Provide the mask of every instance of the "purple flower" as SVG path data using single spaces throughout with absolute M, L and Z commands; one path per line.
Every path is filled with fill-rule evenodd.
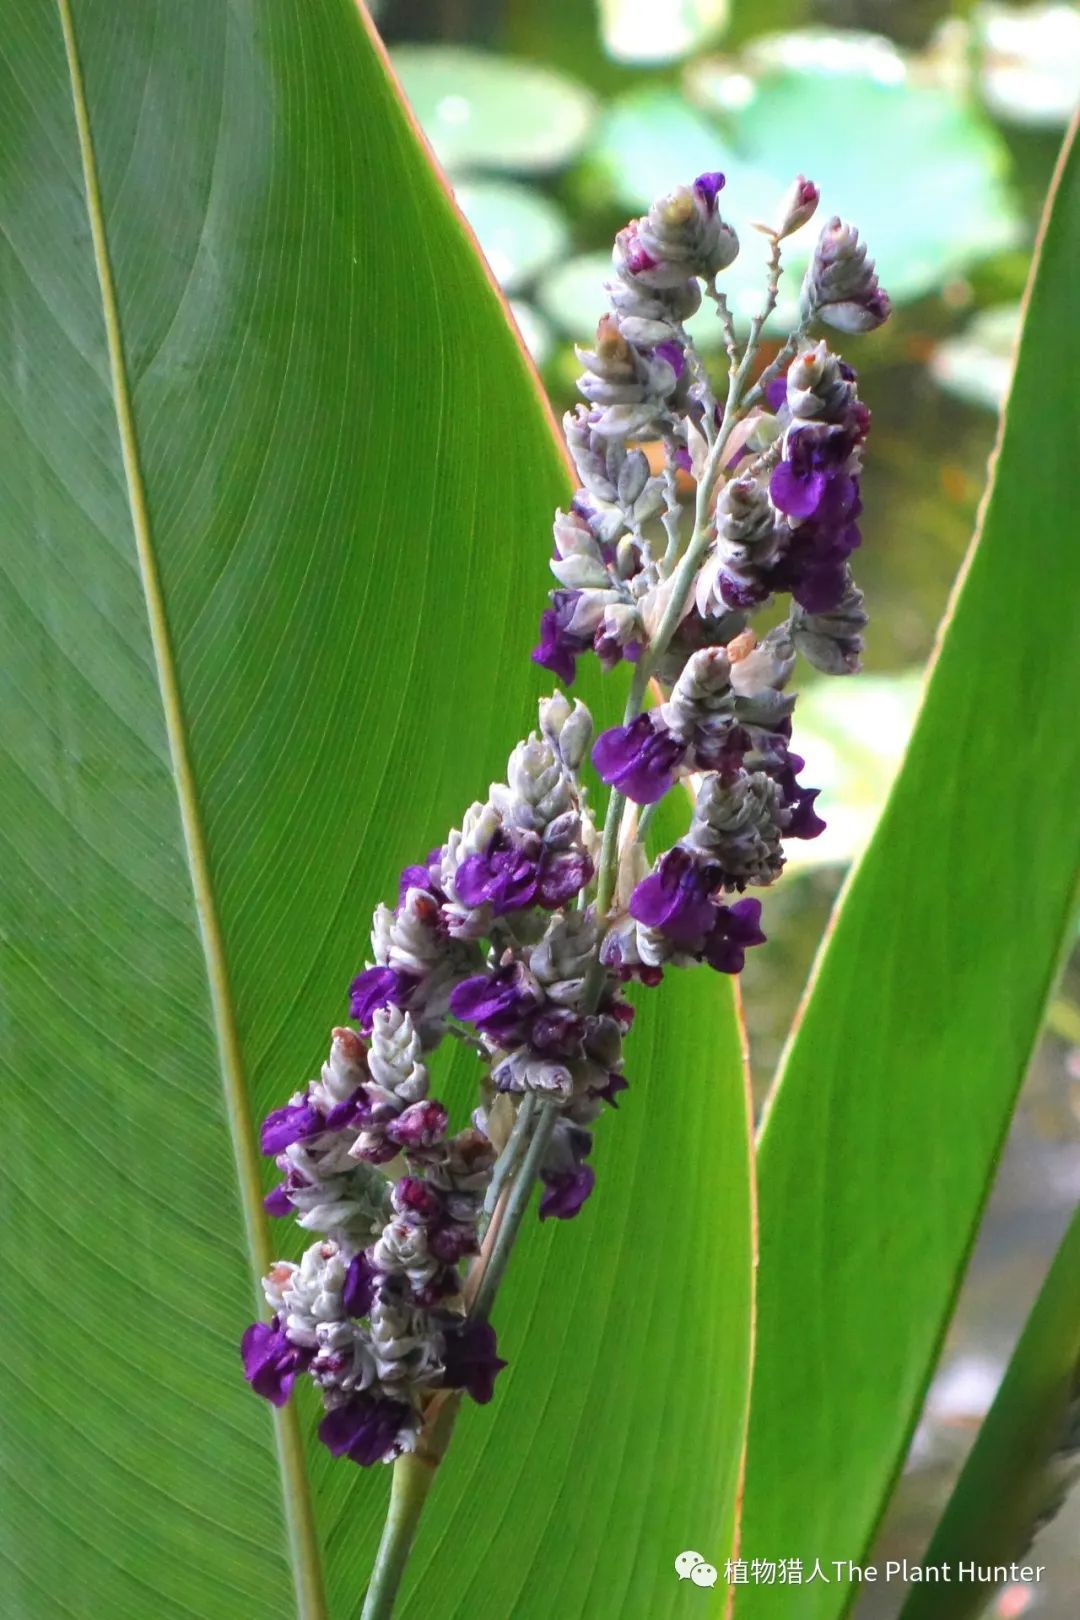
M 595 1184 L 595 1172 L 587 1164 L 570 1171 L 541 1171 L 541 1177 L 546 1189 L 541 1198 L 539 1208 L 539 1219 L 543 1221 L 550 1218 L 567 1219 L 576 1216 L 592 1192 Z
M 536 905 L 551 910 L 556 909 L 579 892 L 592 876 L 592 862 L 582 850 L 554 850 L 545 846 L 535 834 L 511 832 L 502 827 L 495 835 L 486 850 L 465 858 L 454 877 L 458 898 L 466 905 L 475 907 L 489 902 L 497 916 Z
M 404 1176 L 394 1184 L 391 1193 L 394 1209 L 398 1214 L 417 1217 L 423 1224 L 437 1221 L 442 1213 L 442 1202 L 438 1193 L 428 1182 L 417 1176 Z
M 716 198 L 726 183 L 724 174 L 718 171 L 711 171 L 700 175 L 693 181 L 693 188 L 705 204 L 710 213 L 715 212 Z
M 385 1136 L 392 1142 L 406 1150 L 429 1147 L 441 1141 L 445 1134 L 448 1123 L 447 1111 L 440 1102 L 432 1100 L 427 1100 L 413 1103 L 385 1126 Z
M 368 1316 L 374 1301 L 379 1274 L 363 1252 L 357 1254 L 349 1264 L 342 1290 L 342 1301 L 347 1314 L 354 1317 Z
M 703 953 L 704 960 L 717 971 L 732 974 L 740 973 L 744 967 L 746 949 L 765 943 L 765 937 L 760 927 L 761 902 L 755 899 L 743 899 L 730 906 L 717 906 L 712 930 L 706 940 Z
M 543 1002 L 543 994 L 535 979 L 522 962 L 514 961 L 492 974 L 476 975 L 461 982 L 451 993 L 450 1009 L 455 1017 L 474 1024 L 485 1034 L 501 1044 L 524 1039 L 526 1023 Z
M 460 865 L 453 881 L 459 898 L 468 907 L 490 903 L 496 916 L 528 907 L 534 903 L 538 884 L 541 847 L 539 839 L 534 835 L 518 839 L 502 827 L 496 833 L 485 850 L 467 857 Z
M 402 870 L 399 881 L 399 907 L 403 904 L 409 888 L 421 889 L 432 895 L 441 902 L 445 897 L 440 885 L 443 848 L 439 846 L 429 852 L 426 864 L 412 864 Z
M 674 781 L 676 769 L 686 756 L 687 745 L 681 742 L 651 714 L 647 712 L 638 716 L 627 725 L 610 729 L 601 734 L 594 745 L 592 755 L 593 762 L 602 779 L 639 804 L 651 804 L 662 798 Z
M 293 1206 L 286 1184 L 282 1183 L 275 1187 L 263 1200 L 263 1206 L 267 1213 L 274 1217 L 282 1217 L 292 1214 Z
M 261 1128 L 260 1141 L 262 1153 L 269 1156 L 277 1155 L 296 1142 L 306 1140 L 326 1130 L 326 1121 L 320 1111 L 305 1098 L 301 1103 L 291 1103 L 270 1113 L 264 1120 Z
M 286 1403 L 298 1374 L 307 1368 L 314 1354 L 313 1350 L 294 1345 L 287 1337 L 277 1318 L 273 1323 L 255 1322 L 247 1328 L 240 1343 L 245 1377 L 255 1392 L 280 1408 Z
M 430 1252 L 449 1267 L 455 1267 L 464 1256 L 478 1253 L 478 1243 L 475 1226 L 469 1224 L 451 1224 L 436 1228 L 429 1233 L 428 1244 Z M 447 1292 L 456 1291 L 460 1286 L 460 1278 L 453 1278 L 453 1285 Z
M 786 370 L 767 384 L 765 391 L 765 398 L 770 410 L 776 413 L 786 406 L 787 396 L 787 375 Z
M 461 1321 L 456 1325 L 446 1328 L 444 1358 L 446 1387 L 464 1389 L 477 1403 L 486 1404 L 492 1399 L 496 1375 L 508 1364 L 498 1356 L 495 1329 L 486 1321 Z
M 551 607 L 542 613 L 540 623 L 540 641 L 531 654 L 532 661 L 550 670 L 567 685 L 573 684 L 576 673 L 576 657 L 590 649 L 593 636 L 569 629 L 581 596 L 581 591 L 556 590 L 551 593 Z
M 534 1050 L 545 1056 L 568 1058 L 581 1056 L 586 1030 L 586 1019 L 568 1008 L 550 1005 L 537 1014 L 530 1024 L 529 1043 Z
M 624 1076 L 613 1070 L 609 1071 L 607 1083 L 604 1087 L 594 1090 L 593 1095 L 600 1098 L 610 1106 L 617 1109 L 618 1105 L 616 1099 L 618 1094 L 629 1089 L 629 1083 Z
M 325 1116 L 324 1128 L 328 1130 L 342 1130 L 353 1126 L 360 1127 L 370 1119 L 371 1109 L 362 1087 L 358 1087 L 349 1097 L 334 1106 Z
M 552 1134 L 540 1172 L 545 1189 L 540 1201 L 539 1216 L 541 1221 L 551 1218 L 566 1219 L 574 1217 L 592 1192 L 595 1182 L 595 1173 L 584 1162 L 592 1148 L 593 1140 L 590 1131 L 565 1119 L 560 1119 Z
M 354 979 L 350 987 L 350 1016 L 357 1021 L 365 1034 L 370 1034 L 374 1012 L 389 1005 L 403 1006 L 410 990 L 415 987 L 416 978 L 386 966 L 376 966 L 364 970 Z
M 346 1456 L 362 1466 L 369 1466 L 398 1454 L 397 1439 L 402 1430 L 411 1427 L 414 1421 L 411 1409 L 399 1402 L 362 1393 L 327 1413 L 319 1427 L 319 1438 L 334 1456 Z
M 784 806 L 791 814 L 784 836 L 807 840 L 818 836 L 825 830 L 826 824 L 814 811 L 813 806 L 821 790 L 804 788 L 796 779 L 805 762 L 800 756 L 785 752 L 785 763 L 781 768 L 771 772 L 782 788 Z
M 686 363 L 684 345 L 674 341 L 668 341 L 657 344 L 653 350 L 654 356 L 663 360 L 671 367 L 676 379 L 682 376 Z
M 536 898 L 536 903 L 546 910 L 555 910 L 577 895 L 592 878 L 594 868 L 590 857 L 581 850 L 557 850 L 545 849 L 541 858 Z
M 788 434 L 784 458 L 773 471 L 770 482 L 770 495 L 774 505 L 788 516 L 800 522 L 813 518 L 830 525 L 842 523 L 852 514 L 858 495 L 857 482 L 845 471 L 854 445 L 854 435 L 846 428 L 829 425 L 799 429 Z
M 629 913 L 636 921 L 660 931 L 675 943 L 691 951 L 699 950 L 714 921 L 715 907 L 710 897 L 720 885 L 722 874 L 717 863 L 698 859 L 682 845 L 677 845 L 661 857 L 654 872 L 635 887 L 629 903 Z

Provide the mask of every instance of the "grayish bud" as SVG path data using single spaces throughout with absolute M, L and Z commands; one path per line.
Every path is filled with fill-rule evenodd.
M 562 693 L 556 693 L 551 698 L 540 700 L 539 713 L 541 731 L 549 746 L 561 761 L 564 768 L 571 776 L 575 776 L 586 758 L 593 735 L 593 724 L 590 712 L 579 699 L 572 704 Z
M 527 1047 L 516 1049 L 492 1070 L 492 1079 L 499 1090 L 517 1093 L 534 1092 L 542 1096 L 556 1098 L 568 1098 L 573 1092 L 574 1083 L 569 1066 L 555 1060 L 538 1056 Z
M 429 1253 L 427 1229 L 421 1224 L 398 1218 L 387 1223 L 370 1254 L 371 1261 L 382 1272 L 390 1276 L 400 1275 L 406 1277 L 411 1287 L 420 1291 L 442 1268 L 442 1263 Z
M 586 972 L 595 953 L 599 930 L 594 912 L 588 908 L 580 911 L 571 911 L 554 917 L 541 940 L 527 953 L 531 971 L 542 985 L 579 977 Z
M 427 1097 L 429 1080 L 427 1068 L 422 1060 L 421 1042 L 409 1013 L 395 1006 L 376 1009 L 373 1015 L 368 1066 L 373 1084 L 367 1089 L 373 1103 L 384 1102 L 397 1114 L 406 1106 Z
M 782 625 L 772 629 L 759 643 L 750 631 L 744 632 L 728 649 L 731 665 L 731 684 L 737 698 L 752 699 L 767 691 L 780 691 L 787 683 L 794 669 L 796 657 L 788 625 Z
M 790 628 L 795 648 L 816 668 L 826 674 L 837 675 L 857 673 L 861 666 L 862 633 L 868 621 L 863 594 L 854 584 L 849 575 L 847 588 L 839 604 L 828 612 L 811 614 L 796 604 L 791 615 Z
M 802 312 L 805 320 L 817 316 L 838 330 L 850 333 L 866 332 L 880 326 L 891 312 L 890 300 L 878 282 L 873 261 L 868 259 L 866 246 L 860 242 L 856 229 L 834 216 L 823 228 L 804 279 L 802 291 Z
M 286 1334 L 294 1344 L 314 1349 L 318 1344 L 317 1329 L 321 1324 L 344 1318 L 342 1294 L 347 1264 L 337 1243 L 325 1241 L 314 1245 L 305 1252 L 299 1264 L 277 1261 L 263 1280 L 263 1290 L 271 1310 L 282 1318 Z
M 429 1385 L 438 1381 L 443 1371 L 443 1339 L 430 1314 L 399 1299 L 389 1290 L 383 1290 L 377 1298 L 370 1312 L 370 1342 L 377 1372 L 386 1393 L 402 1399 L 404 1385 Z
M 730 717 L 733 711 L 733 696 L 730 683 L 730 665 L 725 648 L 712 647 L 698 650 L 690 657 L 672 690 L 670 698 L 660 709 L 661 717 L 674 735 L 681 740 L 690 740 L 697 729 Z
M 726 886 L 741 888 L 748 884 L 768 885 L 778 877 L 784 863 L 780 837 L 789 817 L 783 808 L 781 787 L 764 772 L 741 772 L 730 782 L 713 773 L 704 777 L 685 844 L 715 858 L 724 869 Z
M 791 413 L 793 428 L 808 422 L 840 423 L 847 420 L 856 397 L 855 383 L 844 378 L 838 357 L 829 351 L 824 339 L 815 346 L 808 347 L 796 355 L 787 372 L 787 403 Z
M 541 833 L 559 816 L 578 807 L 560 761 L 549 742 L 533 734 L 515 748 L 508 762 L 506 784 L 493 784 L 490 791 L 490 801 L 507 825 Z

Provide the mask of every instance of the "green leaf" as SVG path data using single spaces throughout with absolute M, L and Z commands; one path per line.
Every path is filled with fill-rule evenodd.
M 988 507 L 958 591 L 910 747 L 871 845 L 846 891 L 763 1125 L 760 1144 L 761 1252 L 759 1318 L 743 1531 L 747 1557 L 862 1560 L 908 1444 L 1038 1028 L 1073 910 L 1077 865 L 1075 690 L 1080 679 L 1080 639 L 1074 632 L 1080 556 L 1060 535 L 1080 496 L 1072 428 L 1080 336 L 1073 316 L 1074 268 L 1080 248 L 1080 154 L 1074 146 L 1061 172 L 1033 287 Z M 739 1590 L 738 1619 L 830 1620 L 852 1596 L 848 1584 Z
M 242 1383 L 237 1348 L 268 1254 L 299 1241 L 287 1222 L 267 1233 L 252 1123 L 313 1073 L 365 955 L 370 910 L 494 776 L 532 716 L 540 681 L 527 656 L 546 584 L 547 523 L 567 484 L 545 407 L 458 216 L 426 159 L 352 0 L 190 6 L 147 0 L 118 19 L 110 0 L 11 0 L 0 67 L 0 353 L 7 385 L 0 399 L 3 738 L 0 742 L 2 1053 L 8 1088 L 4 1270 L 9 1318 L 0 1611 L 13 1617 L 193 1620 L 356 1614 L 390 1480 L 334 1460 L 315 1442 L 312 1392 L 277 1419 Z M 746 1111 L 731 989 L 696 976 L 645 1002 L 631 1052 L 632 1092 L 598 1135 L 599 1195 L 571 1229 L 533 1228 L 496 1319 L 512 1365 L 491 1408 L 468 1412 L 418 1547 L 430 1581 L 411 1609 L 504 1620 L 506 1584 L 522 1581 L 518 1615 L 548 1615 L 550 1594 L 656 1588 L 655 1614 L 672 1614 L 680 1592 L 669 1563 L 690 1535 L 721 1559 L 730 1536 L 747 1382 L 750 1252 Z M 460 1055 L 436 1079 L 463 1121 L 476 1079 Z
M 563 167 L 573 159 L 586 139 L 597 108 L 590 92 L 571 78 L 531 62 L 462 47 L 439 45 L 406 45 L 394 49 L 393 62 L 410 103 L 441 163 L 454 174 L 465 168 L 541 172 Z
M 1076 1213 L 1066 1233 L 1001 1384 L 922 1563 L 948 1566 L 953 1573 L 951 1586 L 928 1583 L 912 1587 L 902 1612 L 902 1620 L 967 1620 L 981 1613 L 999 1582 L 957 1581 L 962 1562 L 988 1567 L 1039 1562 L 1037 1550 L 1026 1558 L 1036 1524 L 1059 1504 L 1066 1477 L 1054 1454 L 1062 1447 L 1077 1394 L 1080 1359 L 1080 1212 Z
M 822 218 L 835 213 L 856 223 L 895 302 L 904 302 L 939 291 L 943 283 L 977 261 L 1022 239 L 1022 225 L 1007 185 L 1008 151 L 992 125 L 957 91 L 917 79 L 903 55 L 879 36 L 807 30 L 760 41 L 745 53 L 734 78 L 729 66 L 698 68 L 691 83 L 706 107 L 723 114 L 740 164 L 762 175 L 752 205 L 766 218 L 798 168 L 813 179 L 822 191 Z M 804 265 L 822 221 L 819 217 L 792 238 L 786 255 L 794 268 Z M 881 153 L 887 150 L 903 153 L 903 160 L 883 171 Z

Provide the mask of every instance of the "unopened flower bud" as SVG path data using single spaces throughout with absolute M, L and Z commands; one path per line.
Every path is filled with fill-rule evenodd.
M 806 224 L 816 211 L 820 197 L 820 192 L 814 183 L 799 174 L 788 190 L 779 208 L 775 236 L 782 239 L 792 234 Z
M 852 582 L 849 574 L 847 589 L 835 609 L 820 613 L 808 613 L 796 604 L 791 618 L 790 630 L 794 646 L 816 668 L 826 674 L 840 675 L 858 672 L 863 643 L 862 632 L 868 621 L 862 592 Z
M 659 712 L 668 729 L 677 739 L 688 741 L 699 727 L 706 726 L 717 717 L 730 714 L 733 704 L 730 680 L 730 663 L 723 647 L 710 647 L 694 652 L 672 690 L 671 696 Z
M 818 344 L 804 348 L 791 363 L 787 375 L 787 402 L 792 418 L 791 429 L 795 430 L 804 422 L 845 423 L 850 416 L 857 397 L 853 374 L 830 350 L 822 339 Z
M 579 699 L 572 704 L 561 692 L 541 701 L 539 707 L 540 726 L 545 738 L 569 774 L 576 775 L 586 755 L 593 735 L 593 721 L 587 708 Z
M 731 782 L 714 773 L 705 777 L 696 801 L 692 824 L 684 844 L 714 858 L 723 869 L 725 887 L 741 889 L 748 884 L 768 884 L 774 881 L 785 864 L 780 839 L 787 820 L 781 786 L 763 771 L 741 771 Z
M 884 323 L 891 311 L 889 298 L 879 284 L 873 261 L 868 259 L 866 245 L 861 243 L 856 229 L 834 217 L 822 230 L 803 283 L 802 310 L 807 319 L 817 316 L 838 330 L 850 333 L 868 332 Z
M 783 625 L 770 631 L 759 643 L 749 629 L 743 632 L 727 649 L 731 665 L 731 685 L 738 698 L 752 698 L 767 690 L 781 690 L 790 678 L 795 664 L 795 649 L 787 626 Z
M 619 504 L 625 508 L 632 508 L 647 485 L 649 477 L 649 466 L 647 458 L 641 450 L 632 450 L 627 454 L 619 472 L 617 492 Z

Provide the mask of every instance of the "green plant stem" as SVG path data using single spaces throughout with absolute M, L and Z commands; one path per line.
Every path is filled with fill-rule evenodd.
M 361 1620 L 386 1620 L 391 1615 L 416 1535 L 421 1514 L 435 1477 L 436 1471 L 448 1444 L 460 1404 L 460 1397 L 453 1393 L 437 1407 L 430 1424 L 426 1425 L 415 1450 L 402 1455 L 394 1462 L 389 1506 L 378 1551 L 361 1613 Z
M 484 1205 L 484 1213 L 490 1220 L 497 1206 L 503 1187 L 508 1179 L 515 1171 L 525 1147 L 536 1106 L 536 1095 L 528 1092 L 520 1102 L 509 1138 L 494 1167 Z
M 558 1116 L 558 1104 L 554 1101 L 537 1099 L 533 1124 L 524 1157 L 509 1187 L 493 1241 L 469 1312 L 470 1319 L 486 1320 L 492 1307 L 525 1213 Z

